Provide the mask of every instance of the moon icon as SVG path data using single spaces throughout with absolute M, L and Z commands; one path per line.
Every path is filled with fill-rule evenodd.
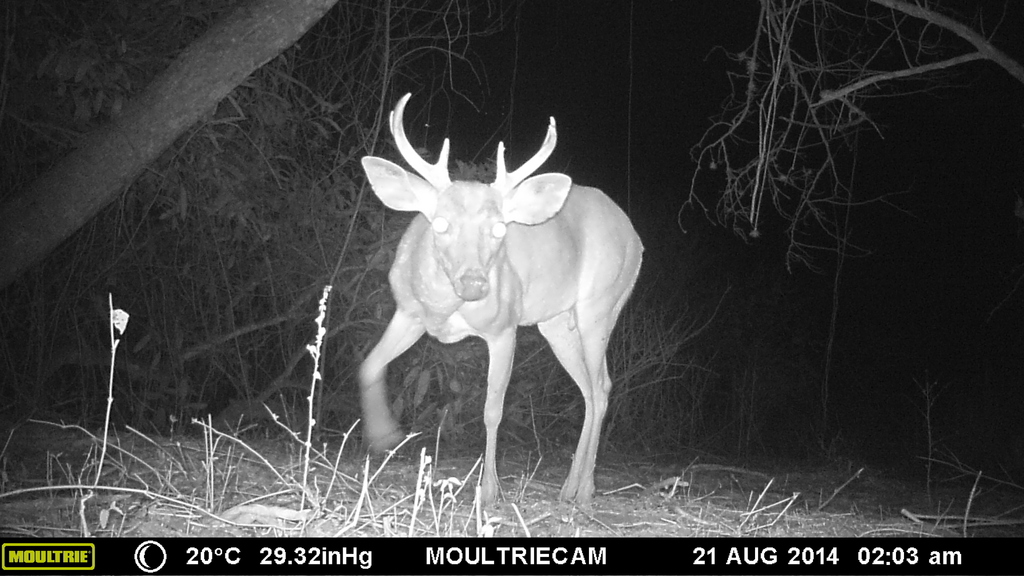
M 134 559 L 137 567 L 142 571 L 149 574 L 155 573 L 163 568 L 166 563 L 167 557 L 166 551 L 160 543 L 152 540 L 147 540 L 140 544 L 136 549 L 134 555 Z M 154 555 L 159 556 L 159 561 L 156 566 L 152 566 L 148 563 L 146 558 L 147 552 L 150 548 L 156 548 Z

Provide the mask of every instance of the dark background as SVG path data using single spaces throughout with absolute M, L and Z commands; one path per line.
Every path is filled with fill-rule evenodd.
M 837 299 L 836 354 L 831 373 L 834 418 L 855 452 L 880 461 L 904 459 L 921 427 L 921 383 L 936 382 L 941 393 L 938 415 L 947 443 L 979 452 L 978 437 L 999 445 L 1021 441 L 1024 397 L 1024 294 L 1020 290 L 1023 221 L 1013 215 L 1024 181 L 1024 87 L 991 62 L 976 62 L 957 68 L 951 81 L 930 91 L 870 100 L 868 111 L 882 132 L 861 134 L 853 195 L 864 200 L 892 194 L 888 201 L 853 209 L 850 242 L 868 253 L 845 260 Z M 785 272 L 783 222 L 770 218 L 762 239 L 750 245 L 720 227 L 711 227 L 700 210 L 682 208 L 696 167 L 689 153 L 729 93 L 725 71 L 741 72 L 723 51 L 739 52 L 750 44 L 759 10 L 756 2 L 526 2 L 516 28 L 482 43 L 489 73 L 478 113 L 453 98 L 452 112 L 434 113 L 449 119 L 448 131 L 461 135 L 454 152 L 480 159 L 492 155 L 497 138 L 505 138 L 512 164 L 538 147 L 548 115 L 557 117 L 559 146 L 546 168 L 569 173 L 577 182 L 602 188 L 628 210 L 646 245 L 641 290 L 662 291 L 667 299 L 682 286 L 692 286 L 687 255 L 694 243 L 713 242 L 716 255 L 706 272 L 743 285 L 752 267 L 767 266 L 793 288 L 786 298 L 814 313 L 815 338 L 824 339 L 832 307 L 835 256 L 816 253 L 819 275 L 799 266 Z M 944 4 L 971 19 L 981 14 L 989 26 L 1007 12 L 993 43 L 1018 62 L 1024 59 L 1024 8 L 1018 3 L 964 2 Z M 718 183 L 705 177 L 697 186 L 715 187 Z
M 344 430 L 359 416 L 355 372 L 364 352 L 378 340 L 393 305 L 384 277 L 407 215 L 393 215 L 368 192 L 357 158 L 370 153 L 396 158 L 385 129 L 370 125 L 406 91 L 416 92 L 405 113 L 410 141 L 434 153 L 449 136 L 454 159 L 485 164 L 503 139 L 510 167 L 530 157 L 543 139 L 549 115 L 557 118 L 558 147 L 544 167 L 603 190 L 627 210 L 647 249 L 632 308 L 691 326 L 669 379 L 650 383 L 643 374 L 615 384 L 630 399 L 668 413 L 665 424 L 698 423 L 667 434 L 676 444 L 649 443 L 643 449 L 676 453 L 686 449 L 730 457 L 847 457 L 919 472 L 931 429 L 933 445 L 975 467 L 1024 472 L 1024 278 L 1024 220 L 1015 211 L 1024 194 L 1024 86 L 990 61 L 977 61 L 947 71 L 947 76 L 887 86 L 863 105 L 879 130 L 865 130 L 839 161 L 856 167 L 849 224 L 851 249 L 840 267 L 834 252 L 815 251 L 809 266 L 787 261 L 786 221 L 765 211 L 758 240 L 742 237 L 687 202 L 691 189 L 711 200 L 723 185 L 706 169 L 695 182 L 691 152 L 731 94 L 726 72 L 744 72 L 728 54 L 744 51 L 754 38 L 760 4 L 754 0 L 609 2 L 528 0 L 484 5 L 460 24 L 507 9 L 504 31 L 469 41 L 466 60 L 426 57 L 442 40 L 409 41 L 408 69 L 378 70 L 380 5 L 343 1 L 296 45 L 258 71 L 144 173 L 120 199 L 0 297 L 3 419 L 20 419 L 35 394 L 36 416 L 100 424 L 107 404 L 106 295 L 133 314 L 115 388 L 114 420 L 168 433 L 169 413 L 184 421 L 257 396 L 286 369 L 307 375 L 311 366 L 292 361 L 310 339 L 313 298 L 327 281 L 339 279 L 323 392 L 341 397 L 327 421 Z M 132 98 L 237 3 L 109 3 L 104 13 L 57 1 L 18 6 L 20 33 L 11 47 L 3 158 L 26 185 L 72 149 L 78 137 L 116 116 L 110 94 Z M 482 388 L 448 386 L 451 381 L 478 382 L 485 357 L 425 345 L 412 351 L 391 373 L 391 395 L 414 398 L 401 423 L 418 430 L 436 429 L 439 407 L 465 401 L 455 417 L 469 432 L 457 438 L 480 441 Z M 975 30 L 997 31 L 990 41 L 1017 62 L 1024 62 L 1024 2 L 963 0 L 940 5 Z M 632 423 L 663 426 L 648 413 L 624 414 L 601 447 L 631 451 L 646 440 Z M 571 410 L 554 402 L 537 413 L 564 422 L 581 413 L 579 394 L 566 384 Z M 405 4 L 390 33 L 436 16 Z M 514 373 L 513 397 L 554 372 Z M 430 394 L 413 394 L 411 364 L 430 376 Z M 971 49 L 944 33 L 941 58 Z M 535 396 L 506 402 L 506 423 L 515 406 L 540 407 Z M 77 69 L 54 65 L 82 54 L 97 55 Z M 579 425 L 568 422 L 559 438 L 575 444 Z M 261 330 L 239 331 L 285 315 L 287 319 Z M 677 418 L 671 403 L 693 392 Z M 922 415 L 929 392 L 935 401 L 930 419 Z M 520 348 L 516 358 L 528 364 L 537 357 Z M 822 418 L 822 391 L 828 387 L 828 414 Z M 291 390 L 300 415 L 305 396 Z M 619 338 L 635 335 L 620 322 Z

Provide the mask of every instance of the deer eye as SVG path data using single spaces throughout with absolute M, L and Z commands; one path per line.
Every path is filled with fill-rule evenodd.
M 432 228 L 435 233 L 442 234 L 448 231 L 450 227 L 449 221 L 443 217 L 437 216 L 439 217 L 435 217 L 431 224 Z
M 507 226 L 502 222 L 496 222 L 492 228 L 491 233 L 494 238 L 499 239 L 503 238 L 507 232 Z

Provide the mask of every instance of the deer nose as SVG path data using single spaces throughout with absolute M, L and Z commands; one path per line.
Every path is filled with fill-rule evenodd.
M 459 297 L 466 301 L 475 301 L 486 297 L 489 291 L 489 285 L 486 277 L 480 273 L 467 272 L 460 277 L 456 287 L 456 292 Z

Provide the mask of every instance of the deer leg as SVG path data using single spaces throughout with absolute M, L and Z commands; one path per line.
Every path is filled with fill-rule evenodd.
M 538 328 L 551 347 L 560 363 L 579 388 L 583 396 L 585 410 L 583 426 L 571 468 L 562 488 L 560 496 L 561 500 L 576 500 L 582 503 L 588 501 L 593 490 L 592 469 L 588 472 L 584 466 L 591 436 L 589 429 L 593 425 L 594 413 L 594 405 L 591 392 L 592 387 L 591 378 L 587 368 L 574 310 L 570 310 L 547 321 L 538 324 Z
M 488 381 L 484 412 L 484 420 L 486 431 L 486 442 L 481 493 L 481 503 L 488 504 L 495 501 L 500 488 L 496 470 L 496 456 L 497 428 L 502 418 L 505 393 L 510 377 L 516 341 L 516 326 L 494 337 L 486 337 L 489 355 Z
M 606 409 L 610 383 L 604 356 L 610 330 L 614 320 L 579 317 L 573 309 L 538 325 L 540 331 L 549 343 L 557 358 L 579 388 L 583 396 L 585 409 L 584 422 L 570 471 L 563 485 L 560 496 L 561 500 L 573 500 L 585 506 L 590 503 L 594 490 L 593 474 L 600 436 L 600 431 Z
M 392 318 L 381 339 L 362 363 L 359 374 L 365 440 L 372 450 L 381 451 L 393 448 L 403 439 L 403 434 L 398 424 L 394 419 L 389 408 L 385 378 L 387 365 L 395 358 L 403 353 L 423 335 L 425 328 L 418 318 L 404 312 L 399 307 Z
M 591 379 L 591 396 L 592 408 L 589 425 L 585 421 L 572 469 L 563 488 L 563 499 L 573 499 L 586 506 L 591 500 L 595 487 L 593 478 L 603 421 L 606 412 L 611 384 L 603 354 L 600 358 L 600 367 L 596 370 L 590 369 L 589 373 L 598 375 Z M 573 491 L 574 487 L 570 482 L 575 478 L 575 496 Z M 591 359 L 588 353 L 587 360 Z

